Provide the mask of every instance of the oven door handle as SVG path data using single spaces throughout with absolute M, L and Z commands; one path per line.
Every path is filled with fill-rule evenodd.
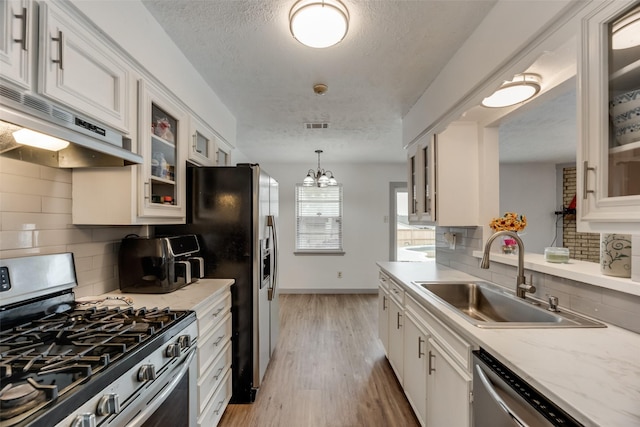
M 164 403 L 166 399 L 174 390 L 182 379 L 184 375 L 186 375 L 190 367 L 191 362 L 196 354 L 195 345 L 191 352 L 183 362 L 179 371 L 170 382 L 164 388 L 161 393 L 155 396 L 153 400 L 146 406 L 144 410 L 128 423 L 126 427 L 136 427 L 140 426 Z
M 498 405 L 513 421 L 515 426 L 526 427 L 530 426 L 518 416 L 514 412 L 507 404 L 498 394 L 493 386 L 491 382 L 482 369 L 479 365 L 475 365 L 476 373 L 481 382 L 481 383 L 490 396 Z

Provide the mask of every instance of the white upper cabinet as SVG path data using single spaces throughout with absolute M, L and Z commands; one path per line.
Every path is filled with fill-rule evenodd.
M 190 129 L 188 145 L 188 157 L 190 161 L 201 166 L 211 166 L 215 165 L 216 147 L 216 137 L 213 131 L 206 124 L 194 117 L 190 117 Z
M 223 140 L 207 124 L 193 116 L 190 117 L 190 127 L 189 140 L 187 145 L 188 151 L 188 158 L 191 162 L 201 166 L 225 166 L 230 165 L 230 155 L 231 149 L 227 148 Z
M 86 20 L 64 10 L 57 3 L 41 2 L 40 9 L 39 92 L 50 99 L 71 107 L 80 112 L 90 115 L 111 126 L 126 133 L 131 132 L 128 98 L 134 95 L 128 92 L 131 73 L 125 63 L 108 44 L 86 28 Z
M 232 148 L 228 145 L 219 140 L 218 139 L 216 149 L 215 162 L 216 166 L 231 166 L 231 154 Z
M 637 41 L 640 30 L 640 5 L 630 1 L 605 2 L 582 20 L 579 78 L 580 93 L 578 103 L 581 135 L 578 150 L 578 196 L 579 230 L 593 232 L 640 232 L 640 46 Z M 635 41 L 625 42 L 629 35 Z
M 73 224 L 113 225 L 158 224 L 177 224 L 184 223 L 186 219 L 186 146 L 189 127 L 188 115 L 170 95 L 150 83 L 140 80 L 138 84 L 139 100 L 138 136 L 139 152 L 143 157 L 143 164 L 118 168 L 82 168 L 73 170 L 73 207 Z
M 2 24 L 0 31 L 0 61 L 1 77 L 26 89 L 30 89 L 32 85 L 36 45 L 34 38 L 34 22 L 36 16 L 34 4 L 29 0 L 3 0 L 0 4 L 0 20 Z
M 409 221 L 413 223 L 428 224 L 443 226 L 476 226 L 479 222 L 478 204 L 479 196 L 479 161 L 478 128 L 476 122 L 453 122 L 441 134 L 424 136 L 408 149 Z
M 188 115 L 161 90 L 141 80 L 139 84 L 139 142 L 144 162 L 139 172 L 140 177 L 138 199 L 140 217 L 167 217 L 184 218 L 186 214 L 185 204 L 186 200 L 186 161 L 182 147 L 187 144 L 189 124 Z

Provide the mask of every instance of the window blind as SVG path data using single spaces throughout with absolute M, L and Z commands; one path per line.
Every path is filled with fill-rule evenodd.
M 296 189 L 296 251 L 325 252 L 342 252 L 342 185 L 323 187 L 307 187 L 297 184 Z

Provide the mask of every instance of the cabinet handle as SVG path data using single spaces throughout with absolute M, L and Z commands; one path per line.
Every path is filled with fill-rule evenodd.
M 589 167 L 588 165 L 588 161 L 584 161 L 583 166 L 583 199 L 586 200 L 588 196 L 589 193 L 595 193 L 595 191 L 593 190 L 589 190 L 587 189 L 588 183 L 588 171 L 593 171 L 595 174 L 596 168 L 594 167 Z
M 422 338 L 423 337 L 418 336 L 418 359 L 420 359 L 424 354 L 421 349 L 421 346 L 424 341 Z
M 212 315 L 214 318 L 218 316 L 224 309 L 224 307 L 219 308 L 215 313 L 212 314 Z
M 400 323 L 400 319 L 402 315 L 400 312 L 397 312 L 397 330 L 398 328 L 399 330 L 402 325 Z
M 150 184 L 149 182 L 145 182 L 144 185 L 144 199 L 149 200 L 150 197 L 149 192 Z
M 386 303 L 386 295 L 383 295 L 383 311 L 386 311 L 387 308 Z
M 217 347 L 224 338 L 226 336 L 224 335 L 220 336 L 213 344 Z
M 220 368 L 219 369 L 216 373 L 213 378 L 215 379 L 213 380 L 218 380 L 218 377 L 219 379 L 221 373 L 223 372 L 224 368 L 224 367 Z
M 429 359 L 428 370 L 428 374 L 431 375 L 431 373 L 436 371 L 435 364 L 432 360 L 435 361 L 435 354 L 433 354 L 430 350 L 428 353 Z
M 58 37 L 51 37 L 52 41 L 54 41 L 58 42 L 58 59 L 53 59 L 52 61 L 53 63 L 57 63 L 60 70 L 63 70 L 63 32 L 59 30 L 58 33 Z
M 14 39 L 13 41 L 21 44 L 22 50 L 27 51 L 27 8 L 23 6 L 21 14 L 14 14 L 14 18 L 22 20 L 21 39 Z
M 224 399 L 218 403 L 217 408 L 213 411 L 215 415 L 217 415 L 219 414 L 224 402 Z

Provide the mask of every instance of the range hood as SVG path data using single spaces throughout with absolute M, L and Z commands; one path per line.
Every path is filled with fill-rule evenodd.
M 7 157 L 51 167 L 66 168 L 119 167 L 143 163 L 142 157 L 131 151 L 131 139 L 98 122 L 57 106 L 37 96 L 17 91 L 0 84 L 0 156 Z M 58 151 L 52 151 L 18 143 L 13 136 L 14 132 L 23 128 L 32 130 L 70 142 L 68 146 Z

